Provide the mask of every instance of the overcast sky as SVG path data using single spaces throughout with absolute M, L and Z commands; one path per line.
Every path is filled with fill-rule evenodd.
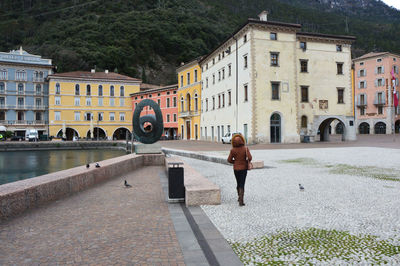
M 400 10 L 400 0 L 381 0 L 387 4 L 387 5 L 392 6 Z

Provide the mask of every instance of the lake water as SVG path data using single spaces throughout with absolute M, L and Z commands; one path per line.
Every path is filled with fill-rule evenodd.
M 124 150 L 118 150 L 108 149 L 106 150 L 62 150 L 40 151 L 14 151 L 0 152 L 0 185 L 3 184 L 13 182 L 38 176 L 87 164 L 88 163 L 92 163 L 111 158 L 121 156 L 126 154 Z

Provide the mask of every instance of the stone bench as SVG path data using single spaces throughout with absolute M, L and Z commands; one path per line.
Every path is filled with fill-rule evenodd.
M 176 157 L 166 157 L 165 160 L 166 170 L 168 174 L 168 163 L 183 163 L 184 173 L 185 198 L 185 202 L 186 206 L 211 205 L 217 205 L 221 204 L 221 195 L 220 188 L 215 184 L 178 158 Z

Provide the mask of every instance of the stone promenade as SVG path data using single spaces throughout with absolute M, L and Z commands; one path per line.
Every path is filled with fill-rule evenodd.
M 125 176 L 119 177 L 73 196 L 41 207 L 27 212 L 20 216 L 0 223 L 0 265 L 66 265 L 70 264 L 105 265 L 185 265 L 183 256 L 160 182 L 160 173 L 164 168 L 155 166 L 151 166 L 134 171 Z M 131 184 L 133 188 L 125 188 L 123 184 L 125 179 Z

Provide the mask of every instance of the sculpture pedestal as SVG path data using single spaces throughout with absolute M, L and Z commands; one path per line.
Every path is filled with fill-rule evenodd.
M 148 144 L 144 144 L 140 143 L 138 144 L 134 144 L 134 152 L 137 154 L 160 154 L 162 153 L 161 149 L 161 145 L 158 143 Z

